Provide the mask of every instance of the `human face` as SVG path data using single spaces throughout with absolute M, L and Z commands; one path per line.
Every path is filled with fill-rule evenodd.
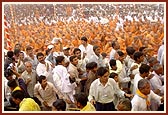
M 150 93 L 150 89 L 151 91 L 150 84 L 148 83 L 143 87 L 145 88 L 140 89 L 140 92 L 144 94 L 145 95 L 151 94 Z
M 26 70 L 27 72 L 31 72 L 32 70 L 32 64 L 30 62 L 26 62 L 28 63 L 25 63 Z
M 100 54 L 100 48 L 98 48 L 95 50 L 95 54 L 98 55 Z
M 76 51 L 75 53 L 75 57 L 76 56 L 79 58 L 77 59 L 81 59 L 81 52 L 80 51 Z
M 76 66 L 78 63 L 78 58 L 76 56 L 71 63 Z
M 117 107 L 117 111 L 123 111 L 124 105 L 122 103 L 118 103 Z
M 118 81 L 118 76 L 115 76 L 114 79 L 117 83 Z
M 81 45 L 82 43 L 85 47 L 87 43 L 87 42 L 83 40 L 81 40 Z
M 102 84 L 106 84 L 109 78 L 109 72 L 107 72 L 102 76 L 100 77 L 100 81 Z
M 19 100 L 21 99 L 16 99 L 12 97 L 12 99 L 16 105 L 19 105 L 21 101 Z
M 45 64 L 44 57 L 45 56 L 38 56 L 38 61 L 43 64 Z
M 47 85 L 47 79 L 43 79 L 41 85 L 44 89 Z

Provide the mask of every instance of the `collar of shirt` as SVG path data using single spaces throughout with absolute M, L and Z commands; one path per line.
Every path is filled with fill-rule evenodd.
M 99 85 L 103 86 L 104 85 L 100 82 L 100 78 L 98 78 L 98 87 Z M 109 81 L 109 78 L 108 80 L 104 87 L 109 86 L 107 85 L 111 85 Z

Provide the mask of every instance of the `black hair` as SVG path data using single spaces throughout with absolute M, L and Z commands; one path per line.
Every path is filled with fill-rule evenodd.
M 117 51 L 118 55 L 120 56 L 124 56 L 124 53 L 121 51 Z
M 128 47 L 127 46 L 126 51 L 129 56 L 134 54 L 135 50 L 133 47 Z
M 7 57 L 12 58 L 14 56 L 14 52 L 12 51 L 8 51 L 7 53 Z
M 140 51 L 142 52 L 145 48 L 148 48 L 146 47 L 140 47 L 139 50 Z
M 80 52 L 82 51 L 78 48 L 74 48 L 73 53 L 74 55 L 77 51 L 81 51 Z
M 46 79 L 46 76 L 42 75 L 40 75 L 38 79 L 38 80 L 41 85 L 42 81 L 42 80 Z
M 101 77 L 107 72 L 108 72 L 107 68 L 103 67 L 99 67 L 96 74 L 97 76 Z
M 62 99 L 57 99 L 54 103 L 53 101 L 53 106 L 59 111 L 65 111 L 66 109 L 66 102 Z
M 74 97 L 76 100 L 76 101 L 80 103 L 83 107 L 87 105 L 88 99 L 86 94 L 82 92 L 81 93 L 75 94 Z
M 109 63 L 110 63 L 110 67 L 115 66 L 116 66 L 116 60 L 115 59 L 111 59 Z
M 87 42 L 87 38 L 85 36 L 80 39 Z
M 12 92 L 12 96 L 13 98 L 23 100 L 24 98 L 24 92 L 20 90 L 15 90 L 17 91 Z
M 115 76 L 119 76 L 117 75 L 119 74 L 112 72 L 109 77 L 109 78 L 113 78 L 113 80 Z
M 134 56 L 134 60 L 137 61 L 139 59 L 140 59 L 141 56 L 143 56 L 143 53 L 139 51 L 135 52 L 133 56 Z
M 70 56 L 69 60 L 71 61 L 69 62 L 73 62 L 73 59 L 77 57 L 73 55 L 74 56 Z
M 56 59 L 56 63 L 59 64 L 63 61 L 65 57 L 63 56 L 57 56 Z
M 146 64 L 142 64 L 139 69 L 140 74 L 147 73 L 149 72 L 150 68 L 150 66 Z
M 37 52 L 36 58 L 38 59 L 39 56 L 43 56 L 45 55 L 41 52 L 39 52 L 38 54 Z
M 7 84 L 8 86 L 14 88 L 18 86 L 18 85 L 15 79 L 11 79 L 13 80 L 9 80 Z

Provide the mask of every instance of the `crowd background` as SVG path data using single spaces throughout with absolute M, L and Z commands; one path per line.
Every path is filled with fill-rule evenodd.
M 71 49 L 74 47 L 79 46 L 81 37 L 85 35 L 88 39 L 90 44 L 94 45 L 95 43 L 101 47 L 101 51 L 105 51 L 108 55 L 112 47 L 109 44 L 110 41 L 117 39 L 121 45 L 123 52 L 125 47 L 136 43 L 136 47 L 140 47 L 143 45 L 147 45 L 151 48 L 154 44 L 157 47 L 156 50 L 158 49 L 158 45 L 162 42 L 160 42 L 164 35 L 164 11 L 163 4 L 30 4 L 16 4 L 11 6 L 6 4 L 4 7 L 4 12 L 6 16 L 9 26 L 9 30 L 11 43 L 11 47 L 14 48 L 14 44 L 18 42 L 22 45 L 22 49 L 24 52 L 27 45 L 32 45 L 36 52 L 41 49 L 41 50 L 46 49 L 46 47 L 54 37 L 61 38 L 63 39 L 63 45 L 71 47 Z M 4 36 L 5 45 L 6 43 L 6 37 Z M 11 10 L 13 10 L 13 16 L 12 18 Z M 57 46 L 56 50 L 59 50 Z M 154 37 L 157 36 L 157 38 Z M 5 47 L 6 50 L 6 44 Z
M 11 106 L 20 111 L 28 110 L 45 111 L 65 110 L 80 111 L 141 111 L 163 111 L 164 107 L 164 85 L 165 81 L 164 70 L 164 58 L 165 24 L 164 4 L 115 4 L 111 3 L 99 4 L 60 4 L 54 3 L 52 4 L 4 4 L 4 10 L 5 20 L 6 22 L 4 32 L 4 74 L 4 94 L 5 110 L 11 110 Z M 31 104 L 34 106 L 29 106 Z

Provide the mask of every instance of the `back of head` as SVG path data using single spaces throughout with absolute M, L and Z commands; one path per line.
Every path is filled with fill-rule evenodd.
M 82 93 L 75 94 L 74 96 L 77 102 L 79 102 L 83 107 L 87 105 L 88 99 L 87 95 L 85 93 L 81 92 Z
M 118 76 L 118 74 L 113 72 L 109 74 L 111 75 L 108 77 L 113 78 L 115 78 L 113 77 Z
M 110 62 L 109 62 L 111 67 L 116 65 L 116 60 L 115 59 L 111 59 Z
M 134 60 L 137 61 L 139 59 L 140 59 L 141 56 L 143 56 L 143 53 L 139 51 L 135 52 L 133 56 L 134 56 Z
M 124 99 L 120 99 L 118 104 L 123 106 L 119 108 L 119 105 L 118 107 L 118 111 L 131 111 L 132 107 L 132 105 L 131 101 L 127 98 L 122 98 Z
M 135 50 L 133 47 L 128 47 L 127 46 L 126 51 L 129 56 L 134 54 Z
M 146 64 L 142 64 L 139 69 L 140 74 L 147 73 L 150 71 L 150 66 Z
M 12 96 L 13 98 L 23 100 L 24 98 L 24 92 L 20 90 L 15 90 L 17 91 L 12 92 Z
M 53 103 L 54 108 L 55 107 L 57 111 L 65 111 L 66 109 L 66 102 L 62 99 L 58 99 L 54 102 Z
M 18 85 L 15 79 L 11 79 L 13 80 L 9 80 L 7 84 L 9 87 L 14 88 L 18 86 Z
M 56 59 L 56 63 L 59 64 L 64 60 L 64 56 L 57 56 Z
M 14 52 L 12 51 L 8 51 L 7 53 L 7 57 L 12 58 L 14 56 Z

